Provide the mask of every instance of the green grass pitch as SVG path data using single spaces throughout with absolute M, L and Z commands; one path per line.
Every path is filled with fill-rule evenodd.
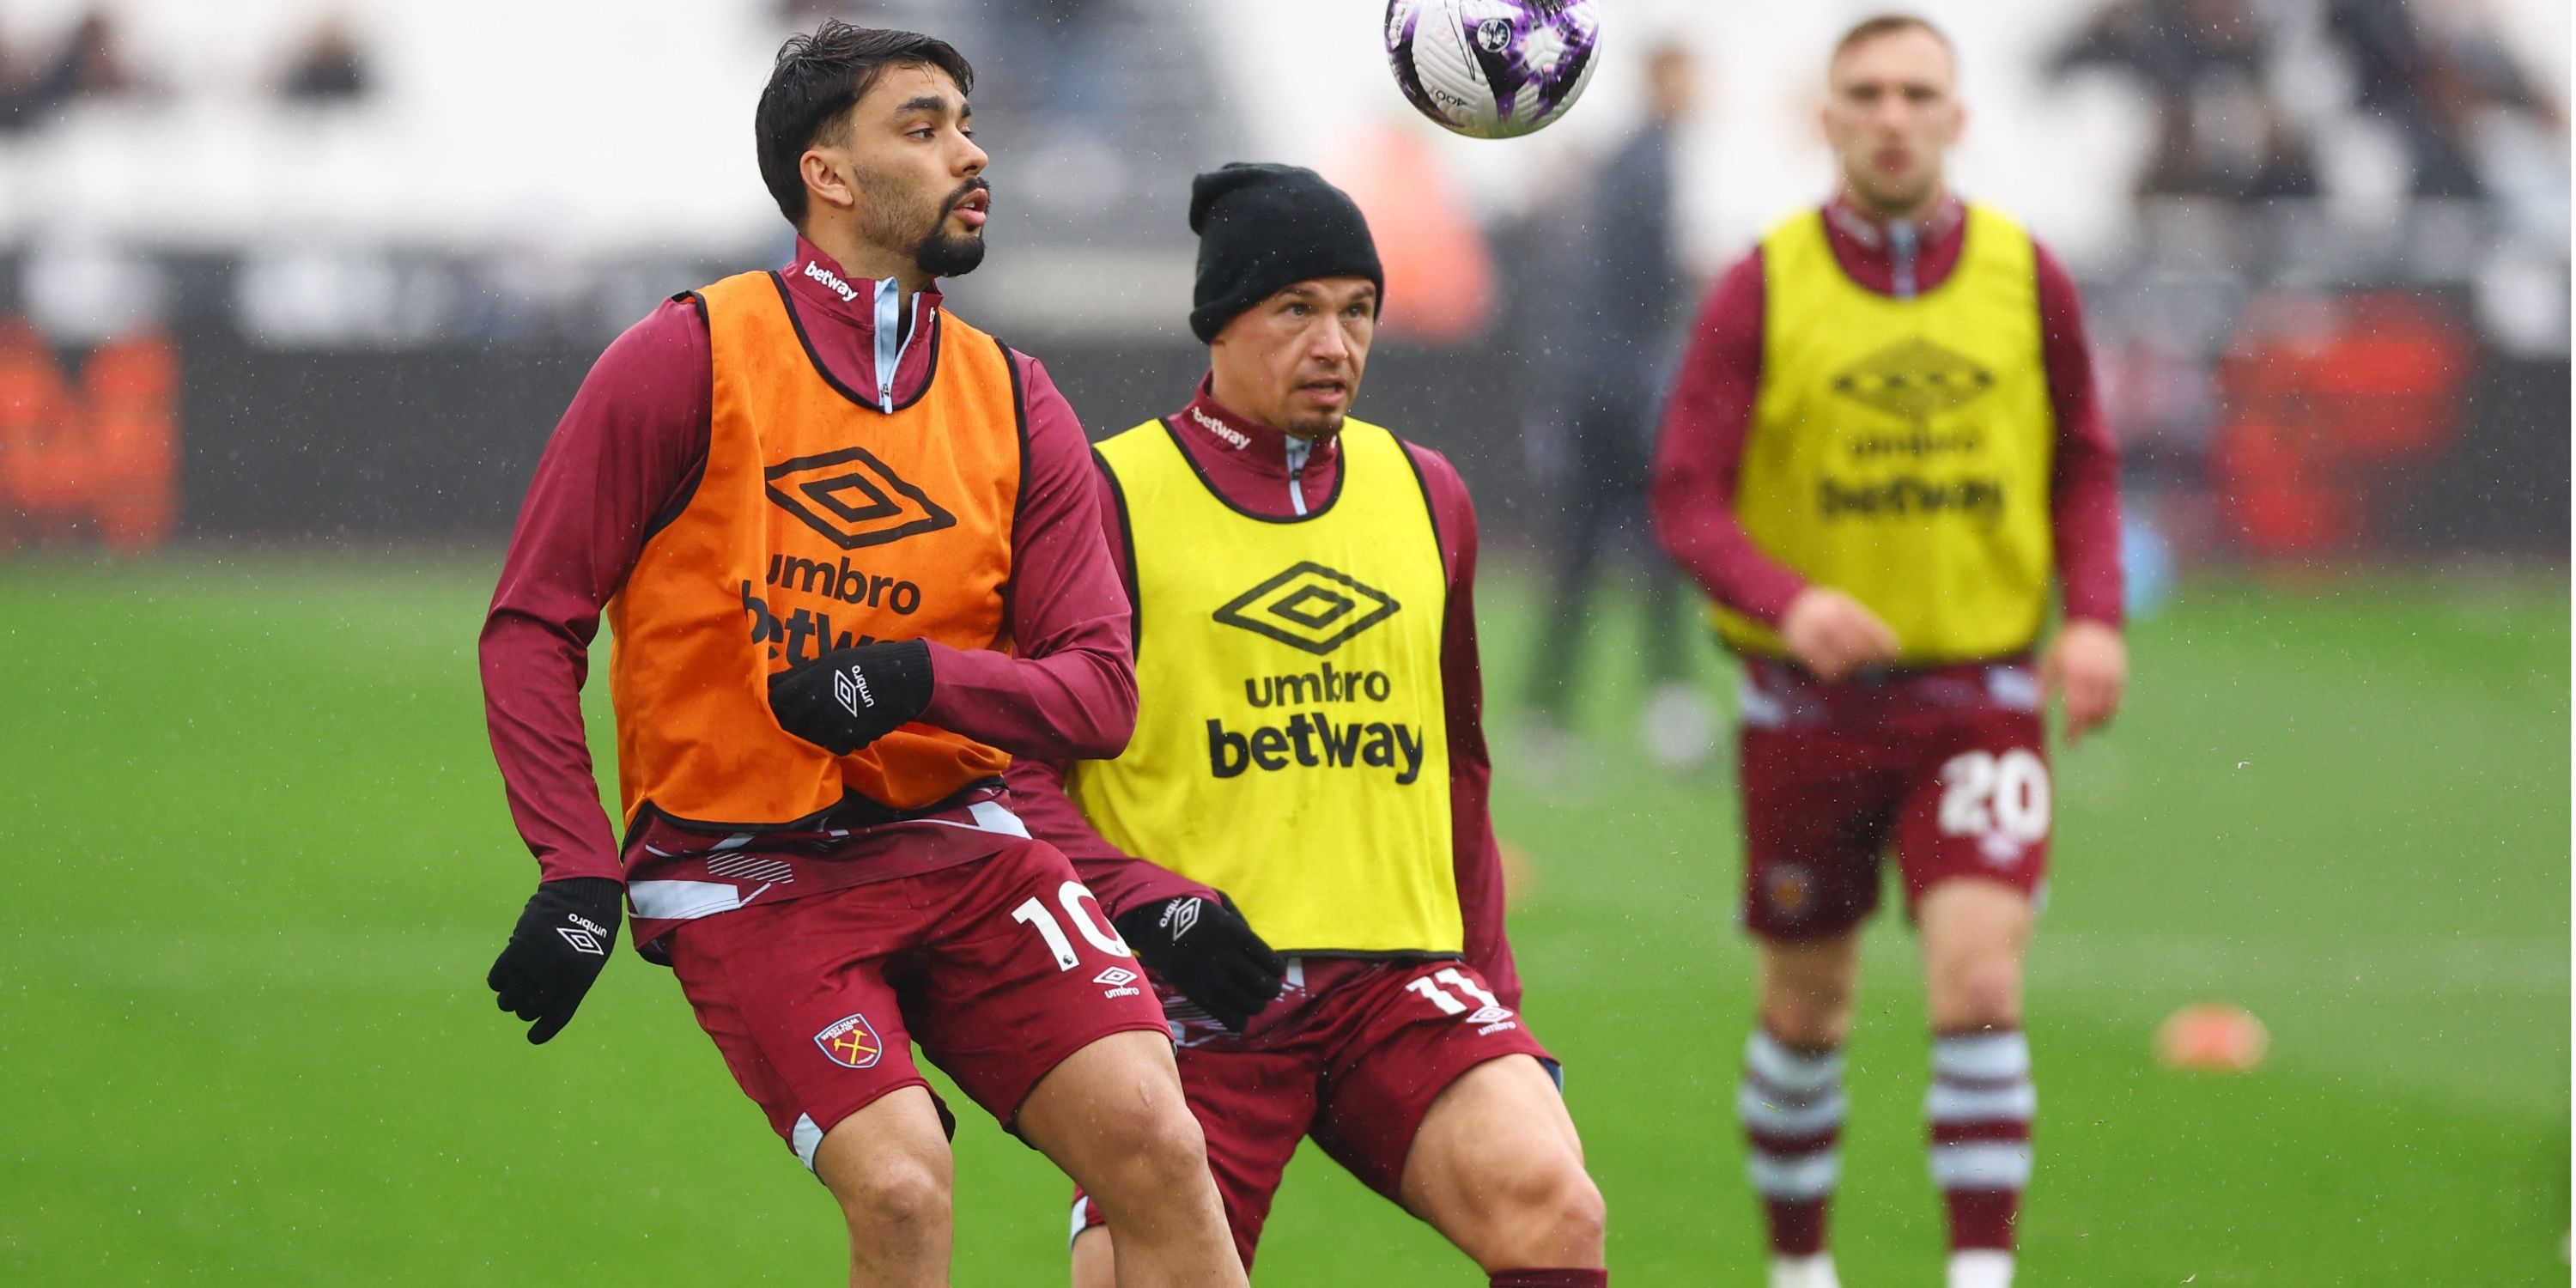
M 534 1050 L 493 1009 L 481 979 L 532 879 L 486 750 L 472 653 L 490 562 L 192 556 L 139 566 L 55 560 L 0 566 L 0 795 L 12 850 L 0 943 L 0 1281 L 23 1284 L 836 1283 L 842 1239 L 827 1200 L 734 1088 L 664 972 L 622 953 L 563 1040 Z M 2203 585 L 2136 631 L 2132 709 L 2111 736 L 2060 758 L 2058 879 L 2032 963 L 2040 1171 L 2025 1212 L 2026 1284 L 2564 1284 L 2569 1122 L 2569 604 L 2563 583 L 2365 584 L 2293 591 Z M 1512 769 L 1509 708 L 1536 610 L 1528 580 L 1495 572 L 1481 607 L 1498 711 L 1499 825 L 1534 857 L 1540 882 L 1513 924 L 1535 1030 L 1568 1061 L 1568 1094 L 1612 1210 L 1612 1263 L 1623 1285 L 1758 1283 L 1761 1250 L 1729 1106 L 1747 1011 L 1749 952 L 1731 926 L 1735 855 L 1729 780 L 1659 777 L 1633 749 L 1623 702 L 1605 703 L 1590 772 L 1552 792 Z M 1934 1283 L 1941 1231 L 1921 1149 L 1925 1036 L 1903 928 L 1882 924 L 1870 939 L 1836 1247 L 1852 1284 Z M 1267 1284 L 1477 1284 L 1481 1278 L 1434 1236 L 1310 1155 L 1292 1170 L 1258 1268 Z M 1061 1283 L 1066 1186 L 1042 1160 L 969 1112 L 959 1135 L 957 1283 Z M 2174 1075 L 2149 1058 L 2156 1021 L 2202 998 L 2242 1003 L 2270 1024 L 2272 1059 L 2250 1076 Z M 1625 695 L 1626 616 L 1606 611 L 1593 670 Z

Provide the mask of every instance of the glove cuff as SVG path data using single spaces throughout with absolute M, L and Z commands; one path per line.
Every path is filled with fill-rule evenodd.
M 931 651 L 927 640 L 913 639 L 894 643 L 885 650 L 876 667 L 887 679 L 887 697 L 892 713 L 902 717 L 901 723 L 907 723 L 919 717 L 928 707 L 935 689 Z

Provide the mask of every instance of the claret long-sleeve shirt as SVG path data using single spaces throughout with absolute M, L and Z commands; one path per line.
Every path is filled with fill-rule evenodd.
M 1740 465 L 1762 379 L 1765 277 L 1759 248 L 1732 266 L 1715 286 L 1692 329 L 1663 420 L 1650 493 L 1651 514 L 1667 552 L 1718 602 L 1775 627 L 1806 581 L 1755 545 L 1735 513 Z M 2056 561 L 2066 617 L 2118 625 L 2122 619 L 2117 449 L 2100 410 L 2078 295 L 2071 278 L 2044 246 L 2035 246 L 2042 352 L 2056 433 L 2050 510 Z M 1916 237 L 1891 236 L 1887 225 L 1838 198 L 1825 208 L 1827 238 L 1837 261 L 1854 282 L 1867 290 L 1899 298 L 1934 289 L 1956 268 L 1964 240 L 1964 208 L 1954 199 L 1924 221 Z
M 1481 676 L 1473 598 L 1479 531 L 1470 495 L 1454 467 L 1437 451 L 1405 443 L 1427 487 L 1448 586 L 1441 668 L 1448 742 L 1454 869 L 1461 906 L 1466 960 L 1484 975 L 1504 1004 L 1517 1008 L 1521 990 L 1504 927 L 1504 892 L 1499 852 L 1489 813 L 1491 766 L 1483 732 Z M 1166 419 L 1208 483 L 1238 509 L 1269 517 L 1292 517 L 1333 494 L 1340 467 L 1339 443 L 1332 437 L 1309 443 L 1238 415 L 1216 402 L 1203 379 L 1194 401 Z M 1063 791 L 1063 762 L 1078 756 L 1016 760 L 1009 774 L 1013 806 L 1036 835 L 1061 847 L 1112 915 L 1176 895 L 1211 893 L 1203 886 L 1137 856 L 1128 856 L 1097 833 Z M 1125 549 L 1126 533 L 1106 474 L 1097 474 L 1100 522 L 1109 549 Z
M 599 358 L 548 442 L 523 505 L 479 644 L 489 732 L 515 823 L 547 878 L 620 876 L 654 844 L 652 836 L 632 836 L 626 865 L 596 786 L 579 701 L 604 607 L 621 588 L 649 534 L 686 502 L 707 459 L 713 379 L 707 323 L 690 298 L 678 296 L 623 333 Z M 1099 486 L 1080 424 L 1039 361 L 1014 352 L 1027 407 L 1027 453 L 1021 500 L 1013 524 L 1006 624 L 1013 651 L 961 650 L 932 643 L 934 692 L 919 722 L 954 731 L 1018 756 L 1069 758 L 1115 755 L 1132 729 L 1135 707 L 1128 600 L 1113 557 L 1100 538 Z M 904 405 L 934 377 L 929 320 L 941 301 L 935 289 L 918 293 L 898 311 L 895 335 L 880 337 L 876 304 L 895 284 L 854 280 L 802 238 L 780 276 L 815 358 L 848 388 L 878 390 L 881 358 L 890 354 L 892 405 Z M 785 865 L 744 870 L 775 875 L 801 862 L 831 877 L 804 876 L 796 893 L 909 874 L 992 852 L 997 834 L 968 826 L 834 827 L 777 839 Z M 638 940 L 648 937 L 640 902 Z

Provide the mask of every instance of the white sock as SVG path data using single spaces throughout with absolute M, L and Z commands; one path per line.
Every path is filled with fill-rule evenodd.
M 2010 1288 L 2014 1277 L 2015 1259 L 2013 1253 L 1986 1249 L 1970 1249 L 1953 1252 L 1948 1262 L 1947 1277 L 1948 1288 Z
M 1811 1255 L 1792 1257 L 1775 1257 L 1770 1261 L 1768 1283 L 1770 1288 L 1841 1288 L 1829 1251 Z

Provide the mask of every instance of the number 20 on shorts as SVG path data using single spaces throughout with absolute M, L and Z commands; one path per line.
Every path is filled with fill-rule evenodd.
M 1981 750 L 1962 753 L 1945 763 L 1940 774 L 1943 790 L 1938 816 L 1940 830 L 1949 836 L 1979 836 L 1997 833 L 2016 841 L 2031 844 L 2047 837 L 2051 820 L 2050 781 L 2046 764 L 2031 750 L 2016 748 L 1997 754 Z

